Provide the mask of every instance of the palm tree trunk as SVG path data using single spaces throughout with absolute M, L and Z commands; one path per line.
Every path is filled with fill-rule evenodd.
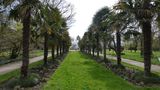
M 22 79 L 27 77 L 28 75 L 28 71 L 29 57 L 29 44 L 30 30 L 30 23 L 31 13 L 31 9 L 29 9 L 26 11 L 26 15 L 24 16 L 23 23 L 23 49 L 22 62 L 21 73 L 21 77 Z
M 105 62 L 106 60 L 106 42 L 104 38 L 103 45 L 103 49 L 104 51 L 103 52 Z
M 117 57 L 117 62 L 118 66 L 121 66 L 121 38 L 120 31 L 118 29 L 116 33 L 117 46 L 117 51 L 116 49 Z
M 141 51 L 141 54 L 140 52 L 141 56 L 145 56 L 142 54 L 144 54 L 143 49 L 144 51 L 144 47 L 143 42 L 144 44 L 143 39 L 143 35 L 141 35 L 141 49 L 140 47 Z
M 137 52 L 138 44 L 139 40 L 138 42 L 137 37 L 135 41 L 134 39 L 135 44 L 134 48 L 134 52 Z
M 89 53 L 91 56 L 91 47 L 89 47 Z
M 99 34 L 97 37 L 97 56 L 99 59 Z
M 59 57 L 59 46 L 57 44 L 57 57 Z
M 95 55 L 94 56 L 95 51 L 95 48 L 93 46 L 92 51 L 94 57 Z
M 48 33 L 46 31 L 44 38 L 44 65 L 47 65 L 47 61 L 48 53 Z
M 13 59 L 17 58 L 19 54 L 18 53 L 19 47 L 13 47 L 13 49 L 11 51 L 10 59 Z
M 52 46 L 52 59 L 54 62 L 55 56 L 54 51 L 55 53 L 55 48 L 56 47 Z
M 62 44 L 60 44 L 60 55 L 62 55 Z
M 151 22 L 149 21 L 145 21 L 147 22 L 143 22 L 142 31 L 144 39 L 143 43 L 144 41 L 144 75 L 146 76 L 150 76 L 151 70 L 151 61 L 152 47 L 152 37 L 151 26 Z
M 62 47 L 63 45 L 63 49 L 62 50 L 64 51 L 62 51 L 64 55 L 65 51 L 65 45 L 64 41 Z

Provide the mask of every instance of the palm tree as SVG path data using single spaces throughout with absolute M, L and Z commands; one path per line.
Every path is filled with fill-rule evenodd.
M 46 20 L 44 21 L 47 21 L 42 24 L 44 24 L 43 28 L 44 26 L 44 60 L 43 58 L 44 62 L 44 66 L 47 66 L 47 63 L 48 59 L 47 61 L 48 57 L 48 53 L 49 43 L 48 45 L 49 38 L 53 31 L 52 29 L 52 25 L 56 22 L 54 22 L 54 14 L 53 16 L 54 12 L 55 11 L 52 11 L 48 10 L 48 8 L 44 8 L 47 9 L 46 12 L 44 13 L 48 13 L 47 14 L 45 18 Z M 54 54 L 52 50 L 52 56 L 54 59 L 53 54 Z M 48 12 L 50 11 L 50 13 Z
M 57 41 L 57 39 L 56 32 L 54 32 L 50 35 L 49 44 L 49 45 L 51 48 L 52 59 L 54 62 L 55 58 L 55 52 Z
M 63 54 L 67 52 L 68 52 L 69 47 L 71 46 L 71 42 L 69 34 L 70 33 L 66 30 L 64 30 L 63 33 L 63 39 L 62 44 L 63 42 L 62 48 L 63 46 L 63 53 L 62 51 Z
M 114 12 L 112 12 L 109 17 L 109 19 L 108 24 L 110 28 L 111 26 L 110 30 L 111 29 L 114 31 L 111 33 L 115 34 L 116 38 L 116 43 L 115 40 L 114 42 L 115 38 L 113 38 L 114 48 L 112 49 L 116 52 L 117 58 L 117 64 L 118 66 L 122 66 L 121 63 L 121 54 L 122 50 L 121 41 L 121 35 L 124 29 L 125 30 L 126 29 L 128 24 L 129 24 L 130 21 L 131 23 L 130 18 L 128 18 L 126 14 L 122 12 L 118 13 Z
M 39 17 L 38 15 L 37 18 L 43 17 L 41 18 L 43 19 L 39 19 L 39 22 L 37 19 L 37 24 L 40 29 L 42 36 L 43 34 L 44 40 L 44 57 L 43 62 L 44 60 L 44 66 L 48 65 L 47 64 L 48 54 L 49 44 L 49 40 L 51 44 L 51 42 L 54 42 L 55 39 L 54 39 L 58 31 L 61 27 L 61 19 L 62 17 L 58 8 L 52 7 L 52 5 L 47 5 L 49 4 L 45 5 L 42 9 L 41 7 L 42 13 Z M 52 58 L 54 61 L 54 52 L 55 44 L 52 43 L 51 45 L 52 47 Z M 53 41 L 51 41 L 52 39 Z
M 44 62 L 44 66 L 48 65 L 47 64 L 48 52 L 48 42 L 49 36 L 47 32 L 45 32 L 44 35 L 44 60 L 43 58 Z
M 119 15 L 115 16 L 117 20 L 115 21 L 113 26 L 116 28 L 114 28 L 116 31 L 116 49 L 117 61 L 117 65 L 120 66 L 121 66 L 121 33 L 119 27 L 120 29 L 121 25 L 120 23 L 122 22 L 120 22 L 118 17 L 117 16 Z
M 23 54 L 22 61 L 21 74 L 21 78 L 24 78 L 28 76 L 28 72 L 27 69 L 28 71 L 29 57 L 29 41 L 30 33 L 29 35 L 30 31 L 30 24 L 31 20 L 30 22 L 31 18 L 31 7 L 28 7 L 28 9 L 26 9 L 22 22 L 23 24 L 23 52 L 22 56 Z
M 103 8 L 99 10 L 96 14 L 93 19 L 93 22 L 97 27 L 98 30 L 97 33 L 98 36 L 98 32 L 103 36 L 101 36 L 103 43 L 103 49 L 104 55 L 103 53 L 104 57 L 104 60 L 106 60 L 106 43 L 108 31 L 107 30 L 108 26 L 107 28 L 108 21 L 107 23 L 108 20 L 107 20 L 110 14 L 110 11 L 108 7 L 103 7 Z M 99 38 L 100 37 L 97 37 L 97 41 Z M 98 44 L 98 41 L 97 42 Z
M 127 12 L 127 14 L 134 15 L 135 17 L 139 22 L 142 28 L 143 39 L 144 49 L 144 76 L 150 76 L 151 70 L 151 62 L 152 46 L 152 39 L 151 22 L 153 17 L 154 17 L 157 6 L 160 6 L 157 4 L 156 6 L 156 1 L 158 0 L 152 1 L 154 0 L 127 0 L 123 1 L 121 0 L 116 7 L 117 7 L 118 10 L 122 10 L 123 12 Z
M 26 78 L 28 76 L 28 72 L 29 56 L 29 42 L 30 32 L 31 16 L 33 10 L 35 10 L 36 11 L 41 4 L 42 3 L 38 0 L 31 1 L 29 0 L 22 0 L 24 1 L 20 1 L 19 4 L 18 4 L 12 9 L 11 9 L 10 13 L 10 17 L 11 17 L 17 20 L 17 19 L 22 21 L 23 25 L 23 48 L 22 61 L 21 74 L 21 78 Z M 5 0 L 3 1 L 4 5 L 6 5 L 7 6 L 14 3 L 16 1 L 14 0 Z
M 88 53 L 88 43 L 89 41 L 88 36 L 88 32 L 85 32 L 85 33 L 82 39 L 80 45 L 81 43 L 81 50 L 86 53 Z
M 92 50 L 91 48 L 92 51 L 92 55 L 95 56 L 95 52 L 96 44 L 96 39 L 94 29 L 94 25 L 92 25 L 94 24 L 90 25 L 88 29 L 89 31 L 88 32 L 90 33 L 89 38 L 91 45 Z
M 43 8 L 49 6 L 45 4 L 49 3 L 46 1 L 43 2 L 39 0 L 24 0 L 20 1 L 14 0 L 4 0 L 3 2 L 5 6 L 9 5 L 14 4 L 14 8 L 12 9 L 11 9 L 10 13 L 10 17 L 14 18 L 16 20 L 21 20 L 23 24 L 23 52 L 22 61 L 21 74 L 21 78 L 25 78 L 28 76 L 28 72 L 29 56 L 29 43 L 30 33 L 31 19 L 35 19 L 35 18 L 38 20 L 43 18 L 44 17 L 46 13 L 44 13 Z M 39 18 L 37 19 L 36 17 L 37 17 Z M 43 25 L 45 26 L 44 23 Z M 18 2 L 20 3 L 17 3 Z

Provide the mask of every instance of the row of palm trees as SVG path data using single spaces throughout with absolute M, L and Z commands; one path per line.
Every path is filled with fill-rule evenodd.
M 106 46 L 108 46 L 108 48 L 112 49 L 116 52 L 117 58 L 117 65 L 120 66 L 121 64 L 121 52 L 123 48 L 122 47 L 121 43 L 122 33 L 123 33 L 129 30 L 128 28 L 135 28 L 139 27 L 140 28 L 142 33 L 141 37 L 143 38 L 143 45 L 144 65 L 144 76 L 150 76 L 151 74 L 151 65 L 152 45 L 152 25 L 153 19 L 157 21 L 159 24 L 159 13 L 160 7 L 159 9 L 160 1 L 158 0 L 120 0 L 112 9 L 105 7 L 98 11 L 95 16 L 94 15 L 93 21 L 88 30 L 84 35 L 80 42 L 78 42 L 82 52 L 83 51 L 89 53 L 92 51 L 93 57 L 95 52 L 97 53 L 97 57 L 99 57 L 99 51 L 101 50 L 100 46 L 101 48 L 103 46 L 104 56 L 104 60 L 106 60 Z
M 13 19 L 17 21 L 21 21 L 21 22 L 23 25 L 23 38 L 22 42 L 23 40 L 22 62 L 21 73 L 21 77 L 22 79 L 27 77 L 28 75 L 29 56 L 30 35 L 31 30 L 37 33 L 38 33 L 39 36 L 44 37 L 44 66 L 46 66 L 48 61 L 47 62 L 48 53 L 48 49 L 51 48 L 52 52 L 52 58 L 54 61 L 55 55 L 55 48 L 57 48 L 57 56 L 59 56 L 67 52 L 71 43 L 70 37 L 69 36 L 67 24 L 67 20 L 65 16 L 63 16 L 62 12 L 58 7 L 58 6 L 62 1 L 62 0 L 58 2 L 58 0 L 57 1 L 57 2 L 54 0 L 3 0 L 3 7 L 8 9 L 5 10 L 9 10 L 9 19 Z

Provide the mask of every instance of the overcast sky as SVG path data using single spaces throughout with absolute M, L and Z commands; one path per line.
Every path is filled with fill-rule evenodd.
M 110 7 L 114 5 L 118 0 L 65 0 L 70 3 L 74 6 L 74 12 L 76 13 L 74 18 L 75 20 L 75 22 L 69 30 L 70 36 L 74 38 L 76 38 L 79 34 L 82 37 L 84 33 L 85 32 L 86 32 L 88 27 L 92 22 L 92 18 L 98 10 L 105 6 L 106 6 Z

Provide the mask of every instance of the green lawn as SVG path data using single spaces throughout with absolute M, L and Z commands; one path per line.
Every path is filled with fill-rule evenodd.
M 143 62 L 143 58 L 140 54 L 140 51 L 134 52 L 135 51 L 132 52 L 128 50 L 124 50 L 123 53 L 125 54 L 121 56 L 124 58 L 138 61 Z M 152 64 L 160 65 L 160 61 L 158 60 L 158 56 L 160 59 L 160 52 L 156 51 L 153 52 L 152 61 L 151 60 Z M 111 55 L 115 56 L 115 52 L 113 51 L 107 51 L 108 56 L 109 55 Z
M 108 70 L 100 64 L 99 64 L 90 58 L 90 57 L 80 53 L 81 52 L 70 52 L 61 65 L 57 70 L 51 77 L 49 81 L 44 85 L 43 90 L 160 90 L 160 88 L 147 88 L 137 87 L 129 83 L 113 73 L 109 70 Z

